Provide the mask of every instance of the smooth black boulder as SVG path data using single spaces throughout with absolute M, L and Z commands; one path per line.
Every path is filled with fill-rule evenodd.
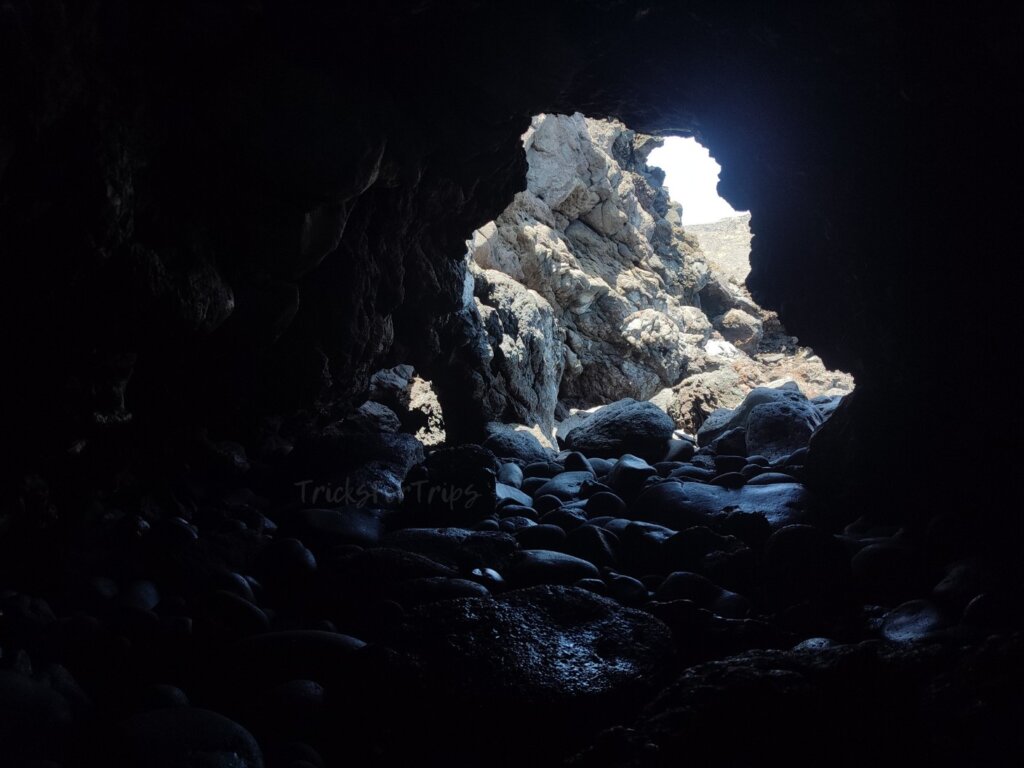
M 674 421 L 663 411 L 649 402 L 640 402 L 627 398 L 608 405 L 598 410 L 566 435 L 565 441 L 568 448 L 580 452 L 589 457 L 617 458 L 625 454 L 633 454 L 647 461 L 659 461 L 664 457 L 675 429 Z

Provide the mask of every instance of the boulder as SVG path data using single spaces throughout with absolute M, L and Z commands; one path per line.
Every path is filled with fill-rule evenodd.
M 718 411 L 708 418 L 698 431 L 698 442 L 702 445 L 708 445 L 725 432 L 741 427 L 746 429 L 746 455 L 760 455 L 772 460 L 781 459 L 806 445 L 814 431 L 823 421 L 819 412 L 793 384 L 776 389 L 761 387 L 751 390 L 736 409 Z
M 664 456 L 675 428 L 673 421 L 662 411 L 651 403 L 625 398 L 602 408 L 565 436 L 566 446 L 583 454 L 606 458 L 619 457 L 625 454 L 633 454 L 647 461 L 658 461 Z

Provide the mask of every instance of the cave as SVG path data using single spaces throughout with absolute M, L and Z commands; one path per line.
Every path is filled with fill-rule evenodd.
M 306 0 L 188 0 L 170 5 L 112 0 L 10 0 L 0 5 L 0 252 L 3 280 L 5 457 L 0 474 L 0 763 L 30 766 L 394 766 L 408 764 L 589 766 L 803 764 L 1015 765 L 1024 755 L 1024 606 L 1014 404 L 990 397 L 991 383 L 1013 381 L 1014 348 L 976 342 L 1017 332 L 1014 202 L 1002 189 L 1020 166 L 1014 107 L 1021 52 L 1019 14 L 846 0 L 826 5 L 611 0 L 552 4 L 403 1 L 358 5 Z M 737 299 L 682 274 L 699 259 L 644 160 L 665 136 L 695 136 L 721 164 L 720 194 L 751 217 L 748 298 L 857 387 L 826 405 L 787 385 L 750 387 L 726 408 L 671 412 L 688 369 L 677 354 L 699 318 L 667 303 L 626 301 L 571 264 L 586 240 L 638 270 L 637 248 L 675 248 L 689 307 L 723 320 Z M 597 174 L 549 195 L 522 137 L 533 132 L 558 153 L 587 134 L 651 209 L 626 222 Z M 602 300 L 617 332 L 584 327 Z M 620 233 L 648 227 L 647 246 Z

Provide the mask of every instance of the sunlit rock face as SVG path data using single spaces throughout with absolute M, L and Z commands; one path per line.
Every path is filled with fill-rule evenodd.
M 571 405 L 586 407 L 627 397 L 646 399 L 683 378 L 690 358 L 702 356 L 702 338 L 691 344 L 684 335 L 698 325 L 707 326 L 706 318 L 692 306 L 709 277 L 704 257 L 679 227 L 678 205 L 671 209 L 660 171 L 646 166 L 645 156 L 661 142 L 635 133 L 619 123 L 589 119 L 577 115 L 539 115 L 523 138 L 528 164 L 527 187 L 496 220 L 475 233 L 469 246 L 473 267 L 500 272 L 539 295 L 556 321 L 565 342 L 552 350 L 564 358 L 560 377 L 552 381 L 554 393 Z
M 936 16 L 924 32 L 920 15 L 884 4 L 843 3 L 806 9 L 656 2 L 483 5 L 465 2 L 352 7 L 327 3 L 185 4 L 164 12 L 108 0 L 87 15 L 62 0 L 14 1 L 0 14 L 0 245 L 4 260 L 3 325 L 10 330 L 7 435 L 18 451 L 5 470 L 12 480 L 48 462 L 99 484 L 115 465 L 160 472 L 164 456 L 190 451 L 204 433 L 250 443 L 290 424 L 278 415 L 361 401 L 374 370 L 408 362 L 436 385 L 450 438 L 478 439 L 509 403 L 488 398 L 494 381 L 475 319 L 463 303 L 465 238 L 497 216 L 527 184 L 521 136 L 541 112 L 614 117 L 640 133 L 696 133 L 724 168 L 720 191 L 737 210 L 753 210 L 752 296 L 830 365 L 853 372 L 862 390 L 841 416 L 847 438 L 821 443 L 822 483 L 838 490 L 836 502 L 851 507 L 881 497 L 891 466 L 923 478 L 933 465 L 927 452 L 890 448 L 880 438 L 898 431 L 920 446 L 948 442 L 948 422 L 929 415 L 948 406 L 948 350 L 982 336 L 982 326 L 1008 327 L 1010 302 L 986 302 L 995 316 L 933 311 L 962 292 L 965 254 L 1003 254 L 1004 232 L 961 243 L 951 222 L 979 217 L 989 203 L 973 186 L 987 168 L 1006 168 L 1005 73 L 1014 71 L 1005 26 Z M 588 214 L 593 225 L 610 232 L 623 225 L 601 205 Z M 950 154 L 951 136 L 972 132 L 962 152 Z M 856 480 L 834 474 L 838 466 L 859 467 Z

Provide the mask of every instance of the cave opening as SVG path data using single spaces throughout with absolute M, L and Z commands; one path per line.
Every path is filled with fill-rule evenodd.
M 480 316 L 489 350 L 488 363 L 499 399 L 504 396 L 503 420 L 528 427 L 553 447 L 563 446 L 566 433 L 595 410 L 624 399 L 652 402 L 669 414 L 681 432 L 694 438 L 714 411 L 735 409 L 757 387 L 793 389 L 826 416 L 854 386 L 851 375 L 827 369 L 819 357 L 786 332 L 775 313 L 757 306 L 746 287 L 751 240 L 750 212 L 737 212 L 717 192 L 719 165 L 694 138 L 644 136 L 617 120 L 595 119 L 577 114 L 537 114 L 522 139 L 527 163 L 526 186 L 497 218 L 475 231 L 468 242 L 467 267 L 472 284 L 473 308 Z

